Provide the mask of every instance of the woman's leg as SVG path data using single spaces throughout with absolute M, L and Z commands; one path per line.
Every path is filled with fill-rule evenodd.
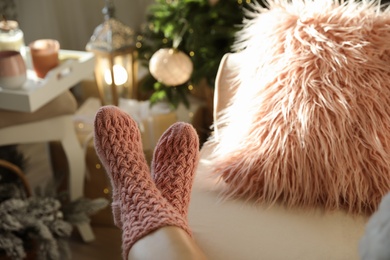
M 168 161 L 174 167 L 160 167 L 166 162 L 167 158 L 156 153 L 154 157 L 154 179 L 161 184 L 161 179 L 164 185 L 159 185 L 160 191 L 156 186 L 151 176 L 143 153 L 139 130 L 135 122 L 126 114 L 116 107 L 106 106 L 99 110 L 95 119 L 95 144 L 96 150 L 111 180 L 113 188 L 113 213 L 116 224 L 122 229 L 123 255 L 124 259 L 132 255 L 134 244 L 134 257 L 142 256 L 142 254 L 152 254 L 160 260 L 166 253 L 167 259 L 175 255 L 180 259 L 182 254 L 196 254 L 193 256 L 199 259 L 200 251 L 191 237 L 191 232 L 187 223 L 187 211 L 194 170 L 198 159 L 198 142 L 193 128 L 189 124 L 179 123 L 174 125 L 164 134 L 169 140 L 161 141 L 163 148 L 155 150 L 163 150 L 176 156 L 175 160 Z M 144 244 L 156 244 L 144 251 Z M 165 173 L 174 178 L 165 178 Z M 161 245 L 165 245 L 165 250 L 161 251 Z M 186 153 L 187 157 L 177 156 Z M 187 165 L 191 170 L 183 169 Z M 180 154 L 176 152 L 181 149 Z
M 138 240 L 131 249 L 128 256 L 128 260 L 153 260 L 157 259 L 162 260 L 202 260 L 206 259 L 205 255 L 190 236 L 183 230 L 177 227 L 171 226 L 163 227 Z

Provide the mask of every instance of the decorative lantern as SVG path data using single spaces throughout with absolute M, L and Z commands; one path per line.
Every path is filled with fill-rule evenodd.
M 135 45 L 135 35 L 133 30 L 118 20 L 114 18 L 115 8 L 111 0 L 106 0 L 103 12 L 105 21 L 95 29 L 85 49 L 94 53 L 96 57 L 95 70 L 95 76 L 99 91 L 99 94 L 103 105 L 112 104 L 117 106 L 120 97 L 126 98 L 137 99 L 137 94 L 138 54 Z

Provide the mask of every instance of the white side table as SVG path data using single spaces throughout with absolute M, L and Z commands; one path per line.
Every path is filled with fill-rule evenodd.
M 93 75 L 94 65 L 94 57 L 92 53 L 85 52 L 61 50 L 60 55 L 61 64 L 57 67 L 50 71 L 44 79 L 37 79 L 32 69 L 28 68 L 28 79 L 21 90 L 12 90 L 0 89 L 0 109 L 8 110 L 18 112 L 34 112 L 69 89 L 82 80 Z M 76 135 L 73 120 L 73 115 L 63 115 L 52 118 L 49 118 L 22 124 L 7 126 L 0 129 L 0 145 L 4 145 L 20 143 L 48 142 L 57 140 L 61 142 L 67 158 L 69 167 L 69 188 L 70 200 L 75 200 L 83 196 L 85 172 L 85 163 L 84 154 Z M 88 222 L 84 224 L 78 224 L 77 227 L 82 238 L 86 242 L 94 240 L 94 235 Z

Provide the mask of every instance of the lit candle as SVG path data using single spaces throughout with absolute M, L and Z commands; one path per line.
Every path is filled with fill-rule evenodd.
M 120 65 L 117 64 L 113 66 L 114 82 L 115 85 L 122 85 L 127 82 L 128 78 L 128 75 L 125 69 Z M 110 85 L 112 84 L 111 73 L 111 72 L 108 68 L 104 73 L 104 79 L 107 84 Z

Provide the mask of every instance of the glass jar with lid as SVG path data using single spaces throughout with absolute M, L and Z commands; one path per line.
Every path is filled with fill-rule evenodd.
M 24 36 L 22 30 L 20 30 L 18 22 L 10 20 L 3 20 L 1 21 L 0 22 L 0 51 L 5 50 L 13 50 L 21 52 L 22 55 L 24 55 L 24 47 L 25 49 Z

